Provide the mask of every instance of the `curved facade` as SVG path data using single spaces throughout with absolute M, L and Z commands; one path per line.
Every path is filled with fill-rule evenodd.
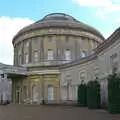
M 96 48 L 98 45 L 104 41 L 104 37 L 95 29 L 77 20 L 71 16 L 61 13 L 54 13 L 46 16 L 42 19 L 26 27 L 19 31 L 13 39 L 14 53 L 14 65 L 18 67 L 20 67 L 19 66 L 27 68 L 27 72 L 26 76 L 18 78 L 16 77 L 12 78 L 13 84 L 13 101 L 17 103 L 23 102 L 36 103 L 40 103 L 43 99 L 48 102 L 51 101 L 59 101 L 61 98 L 61 78 L 63 75 L 63 71 L 60 66 L 64 66 L 67 63 L 85 58 L 91 56 L 92 52 L 92 50 Z M 68 93 L 63 92 L 67 95 Z
M 107 104 L 108 100 L 107 101 L 108 96 L 107 87 L 107 76 L 113 72 L 120 73 L 120 27 L 105 41 L 104 38 L 97 30 L 89 26 L 78 21 L 74 18 L 68 15 L 60 13 L 53 13 L 55 14 L 50 14 L 46 16 L 41 20 L 26 27 L 19 31 L 13 40 L 14 52 L 14 66 L 0 64 L 0 84 L 1 88 L 0 95 L 0 102 L 2 99 L 5 103 L 6 99 L 11 101 L 11 92 L 9 93 L 7 92 L 11 90 L 11 84 L 12 86 L 12 102 L 17 103 L 41 103 L 43 99 L 46 102 L 58 102 L 71 100 L 72 101 L 77 101 L 77 89 L 79 84 L 83 81 L 86 83 L 97 78 L 99 79 L 101 90 L 101 104 Z M 12 85 L 11 81 L 12 79 Z
M 56 65 L 48 64 L 36 64 L 25 65 L 28 67 L 23 67 L 7 65 L 3 64 L 0 63 L 0 104 L 6 104 L 7 101 L 15 103 L 37 103 L 41 103 L 43 99 L 47 102 L 52 102 L 54 103 L 59 102 L 72 101 L 72 102 L 77 100 L 77 89 L 79 85 L 81 82 L 88 83 L 88 81 L 95 80 L 97 77 L 97 79 L 100 83 L 101 103 L 103 105 L 108 105 L 108 90 L 107 92 L 108 82 L 107 77 L 114 72 L 119 73 L 120 73 L 120 28 L 118 28 L 108 39 L 104 41 L 94 49 L 90 55 L 80 59 L 76 60 L 73 61 L 69 63 Z
M 61 66 L 60 68 L 61 72 L 60 84 L 61 88 L 60 90 L 61 96 L 61 100 L 69 100 L 76 101 L 77 99 L 77 91 L 78 85 L 82 83 L 84 81 L 85 85 L 86 84 L 90 81 L 97 80 L 100 82 L 100 86 L 101 102 L 102 106 L 103 104 L 107 106 L 108 104 L 108 76 L 114 73 L 120 73 L 120 28 L 118 28 L 112 35 L 95 49 L 91 55 L 82 59 L 77 60 L 69 64 L 70 63 Z
M 103 41 L 104 41 L 104 37 L 95 29 L 83 23 L 78 21 L 72 17 L 68 15 L 60 13 L 53 13 L 55 14 L 50 14 L 44 17 L 43 19 L 36 22 L 26 27 L 19 31 L 17 35 L 15 36 L 13 40 L 14 52 L 14 64 L 18 66 L 21 65 L 25 65 L 33 66 L 44 62 L 45 63 L 51 65 L 56 64 L 60 64 L 75 60 L 80 58 L 81 57 L 87 56 L 92 49 L 96 48 L 97 45 Z

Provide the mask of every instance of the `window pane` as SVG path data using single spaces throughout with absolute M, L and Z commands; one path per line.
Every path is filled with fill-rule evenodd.
M 53 50 L 48 50 L 48 60 L 53 60 Z
M 27 65 L 28 61 L 28 54 L 25 54 L 25 62 Z
M 37 62 L 38 60 L 38 51 L 35 51 L 34 54 L 34 62 Z
M 52 42 L 52 37 L 48 37 L 48 41 L 51 42 Z
M 29 42 L 27 40 L 26 45 L 27 49 L 29 46 Z
M 22 62 L 22 57 L 23 56 L 19 55 L 19 63 L 21 66 Z
M 111 67 L 113 72 L 116 72 L 118 69 L 118 56 L 116 52 L 115 55 L 114 53 L 111 57 L 110 55 L 110 61 Z
M 71 60 L 71 51 L 69 50 L 65 50 L 65 60 Z

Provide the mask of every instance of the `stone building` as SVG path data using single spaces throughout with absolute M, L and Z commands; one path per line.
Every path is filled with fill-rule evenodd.
M 77 99 L 77 88 L 83 79 L 86 84 L 89 80 L 93 80 L 97 77 L 99 78 L 101 85 L 101 98 L 103 102 L 107 102 L 107 93 L 106 89 L 107 87 L 106 76 L 111 73 L 113 67 L 116 66 L 119 68 L 119 52 L 120 54 L 119 47 L 119 35 L 120 31 L 118 28 L 106 41 L 100 32 L 90 26 L 83 23 L 77 20 L 71 16 L 61 13 L 54 13 L 46 16 L 42 19 L 26 27 L 21 30 L 15 35 L 13 39 L 14 53 L 14 66 L 9 66 L 7 70 L 3 67 L 2 70 L 7 74 L 7 78 L 11 79 L 12 83 L 12 102 L 17 103 L 40 103 L 43 99 L 47 102 L 57 102 L 69 100 L 76 101 Z
M 50 14 L 44 17 L 43 19 L 36 22 L 26 27 L 19 31 L 17 35 L 13 38 L 14 54 L 14 65 L 17 66 L 22 66 L 26 67 L 28 71 L 28 75 L 27 76 L 23 81 L 21 80 L 16 80 L 14 84 L 18 85 L 21 81 L 23 91 L 19 94 L 24 94 L 23 97 L 24 100 L 30 100 L 31 102 L 35 102 L 40 103 L 43 98 L 47 101 L 59 101 L 60 99 L 60 75 L 59 66 L 63 64 L 67 63 L 88 55 L 91 50 L 95 48 L 100 43 L 104 41 L 104 37 L 95 29 L 83 23 L 78 21 L 72 17 L 68 15 L 60 13 L 53 13 L 55 14 Z M 16 99 L 16 93 L 14 93 L 15 98 L 13 99 Z
M 93 50 L 92 54 L 82 59 L 77 60 L 67 64 L 63 65 L 60 66 L 61 78 L 60 82 L 61 90 L 60 88 L 61 94 L 61 100 L 77 100 L 77 88 L 79 84 L 83 81 L 86 83 L 89 81 L 97 79 L 95 78 L 97 77 L 101 85 L 101 101 L 103 104 L 107 104 L 107 94 L 108 96 L 107 89 L 107 79 L 108 75 L 112 74 L 115 69 L 118 74 L 120 71 L 120 32 L 120 28 L 118 28 L 110 37 L 99 45 L 98 46 L 98 47 Z

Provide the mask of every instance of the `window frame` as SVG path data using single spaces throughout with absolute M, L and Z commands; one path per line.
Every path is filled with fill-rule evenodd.
M 48 49 L 47 59 L 50 60 L 54 60 L 54 51 L 52 49 Z
M 72 60 L 71 50 L 70 49 L 66 49 L 65 52 L 65 60 L 68 61 Z

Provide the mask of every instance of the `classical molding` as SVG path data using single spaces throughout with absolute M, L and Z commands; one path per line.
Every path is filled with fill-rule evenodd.
M 49 74 L 47 75 L 52 74 L 60 74 L 60 71 L 58 70 L 41 70 L 37 71 L 32 71 L 28 72 L 28 75 L 32 75 L 36 74 L 38 75 L 42 75 Z
M 31 32 L 25 33 L 22 35 L 18 37 L 14 40 L 13 45 L 18 44 L 18 43 L 27 39 L 30 39 L 36 37 L 42 37 L 50 35 L 59 35 L 59 36 L 63 35 L 68 36 L 66 35 L 70 36 L 79 37 L 84 37 L 88 38 L 92 40 L 94 40 L 98 42 L 101 42 L 105 39 L 102 39 L 95 35 L 91 33 L 79 30 L 80 31 L 72 29 L 70 31 L 68 28 L 67 30 L 65 29 L 64 31 L 60 31 L 60 28 L 56 28 L 58 29 L 55 29 L 52 31 L 50 33 L 48 29 L 44 30 L 44 32 L 40 32 L 43 30 L 38 29 L 40 30 L 29 31 Z M 72 30 L 72 33 L 71 31 Z

